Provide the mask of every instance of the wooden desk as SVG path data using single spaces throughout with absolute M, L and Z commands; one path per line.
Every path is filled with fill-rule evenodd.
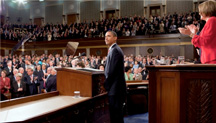
M 153 66 L 146 66 L 149 71 L 149 123 L 194 123 L 199 122 L 212 123 L 216 123 L 216 65 L 210 65 L 203 64 L 199 65 L 185 65 Z
M 68 123 L 74 122 L 75 123 L 100 123 L 109 122 L 109 117 L 108 98 L 107 94 L 104 90 L 103 85 L 104 79 L 104 75 L 103 71 L 96 71 L 87 70 L 83 71 L 79 70 L 73 70 L 69 68 L 58 68 L 57 71 L 57 91 L 44 94 L 41 94 L 15 99 L 0 102 L 0 122 L 20 122 L 43 123 L 59 123 L 63 122 Z M 76 91 L 79 90 L 82 98 L 73 98 L 74 91 Z
M 149 84 L 148 80 L 143 80 L 139 81 L 126 81 L 127 89 L 127 110 L 126 114 L 131 115 L 135 114 L 146 113 L 148 110 L 148 82 Z
M 149 84 L 149 81 L 147 80 L 142 80 L 140 81 L 126 81 L 126 85 L 127 87 L 130 86 L 145 86 Z
M 9 106 L 9 105 L 4 107 L 0 109 L 0 122 L 23 122 L 21 123 L 27 122 L 36 123 L 49 122 L 53 123 L 70 122 L 80 123 L 89 122 L 99 123 L 104 122 L 109 122 L 108 100 L 107 95 L 106 93 L 95 96 L 95 97 L 91 98 L 93 97 L 87 97 L 75 98 L 72 96 L 54 96 L 46 98 L 30 101 L 25 103 L 15 104 L 16 100 L 10 100 L 13 104 Z M 28 100 L 28 97 L 24 98 L 20 100 Z
M 27 121 L 33 118 L 37 117 L 41 117 L 46 114 L 60 110 L 77 104 L 88 100 L 91 97 L 87 97 L 75 98 L 72 96 L 56 96 L 52 97 L 34 101 L 20 104 L 7 107 L 3 108 L 1 108 L 0 113 L 0 122 L 12 122 L 23 121 Z M 21 114 L 23 115 L 18 115 Z

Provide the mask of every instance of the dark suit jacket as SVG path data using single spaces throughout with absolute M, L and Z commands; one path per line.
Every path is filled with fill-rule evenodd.
M 105 71 L 105 77 L 106 77 L 104 85 L 105 89 L 108 91 L 108 95 L 110 96 L 114 95 L 119 96 L 125 96 L 126 92 L 126 84 L 124 74 L 124 56 L 122 51 L 120 47 L 116 44 L 114 44 L 108 54 L 106 62 Z
M 39 82 L 38 84 L 38 79 L 36 80 L 36 84 L 35 82 L 31 82 L 31 79 L 29 75 L 27 75 L 24 77 L 24 81 L 26 84 L 26 95 L 31 95 L 38 94 L 38 90 L 37 86 L 41 85 L 40 84 Z M 33 75 L 33 79 L 35 76 L 36 75 Z
M 146 80 L 147 74 L 148 76 L 148 71 L 147 70 L 143 70 L 141 73 L 142 77 L 142 80 Z
M 16 81 L 13 81 L 13 86 L 12 84 L 13 90 L 13 98 L 16 98 L 25 96 L 26 90 L 26 83 L 25 82 L 21 80 L 20 87 L 21 89 L 22 87 L 23 91 L 17 91 L 18 89 L 18 85 Z
M 38 83 L 40 83 L 39 89 L 39 93 L 41 93 L 41 89 L 45 88 L 43 86 L 43 84 L 44 82 L 42 78 L 44 77 L 44 75 L 43 71 L 39 71 L 39 73 L 36 69 L 36 72 L 35 70 L 33 74 L 36 76 L 38 76 Z
M 44 77 L 44 75 L 43 71 L 39 71 L 39 73 L 36 69 L 36 72 L 35 70 L 33 74 L 36 76 L 38 76 L 38 80 L 41 81 L 43 81 L 42 77 Z
M 47 92 L 56 91 L 56 75 L 50 75 L 46 83 L 46 90 Z
M 61 61 L 60 60 L 59 58 L 55 58 L 54 61 L 54 66 L 57 66 L 57 63 Z
M 9 73 L 9 69 L 10 68 L 6 67 L 4 69 L 7 73 L 7 75 L 6 76 L 10 78 L 14 77 L 13 76 L 13 67 L 11 67 L 11 71 Z

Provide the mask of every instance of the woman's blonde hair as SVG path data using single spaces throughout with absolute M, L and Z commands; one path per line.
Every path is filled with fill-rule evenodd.
M 199 7 L 199 11 L 200 13 L 205 15 L 206 16 L 210 16 L 208 17 L 215 16 L 216 16 L 216 1 L 212 0 L 209 0 L 204 2 L 200 4 L 199 3 L 198 9 Z

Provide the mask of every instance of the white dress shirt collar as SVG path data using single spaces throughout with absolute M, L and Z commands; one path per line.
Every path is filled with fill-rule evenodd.
M 109 48 L 110 51 L 111 49 L 116 43 L 113 43 Z

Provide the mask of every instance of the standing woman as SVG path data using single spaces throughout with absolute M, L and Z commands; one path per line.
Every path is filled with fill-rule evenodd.
M 26 89 L 26 84 L 22 79 L 22 74 L 21 73 L 17 73 L 15 76 L 16 78 L 15 82 L 14 80 L 12 87 L 13 85 L 13 98 L 23 97 L 25 95 Z
M 199 47 L 201 50 L 201 63 L 204 64 L 216 64 L 216 1 L 210 0 L 204 2 L 198 6 L 199 10 L 199 13 L 201 17 L 201 21 L 202 20 L 206 21 L 206 23 L 199 35 L 197 35 L 199 28 L 193 24 L 192 24 L 188 26 L 184 26 L 187 28 L 179 28 L 180 33 L 187 35 L 191 35 L 189 36 L 192 37 L 191 43 L 196 47 Z
M 7 72 L 5 71 L 7 70 L 3 70 L 1 73 L 0 82 L 0 86 L 1 94 L 5 94 L 9 93 L 10 85 L 10 78 L 8 77 L 6 77 Z

